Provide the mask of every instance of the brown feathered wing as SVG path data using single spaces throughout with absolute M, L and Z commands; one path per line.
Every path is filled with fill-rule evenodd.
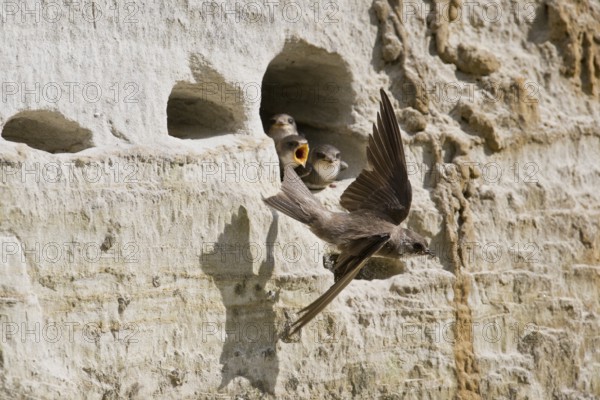
M 373 124 L 373 134 L 369 138 L 367 150 L 367 157 L 372 169 L 370 170 L 364 169 L 357 178 L 345 191 L 341 197 L 340 204 L 349 211 L 368 210 L 379 213 L 382 217 L 397 225 L 401 223 L 408 215 L 412 199 L 412 193 L 399 126 L 392 106 L 385 92 L 381 90 L 380 112 L 377 116 L 377 125 Z

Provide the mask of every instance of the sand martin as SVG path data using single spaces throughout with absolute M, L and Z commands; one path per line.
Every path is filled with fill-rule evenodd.
M 276 114 L 269 119 L 270 125 L 267 134 L 270 137 L 276 142 L 288 136 L 293 135 L 299 135 L 295 121 L 290 115 L 286 114 Z
M 275 142 L 275 145 L 279 160 L 280 169 L 283 175 L 286 166 L 290 166 L 294 168 L 301 166 L 305 168 L 309 153 L 309 146 L 306 138 L 298 135 L 289 135 Z
M 407 217 L 412 202 L 412 190 L 408 175 L 401 134 L 392 106 L 385 92 L 381 90 L 380 113 L 377 114 L 377 124 L 373 126 L 373 134 L 368 138 L 367 157 L 371 169 L 363 169 L 357 178 L 342 194 L 340 204 L 350 212 L 331 212 L 325 208 L 303 183 L 292 168 L 286 168 L 281 190 L 277 195 L 264 199 L 265 203 L 279 211 L 309 226 L 312 232 L 323 240 L 336 245 L 341 252 L 334 268 L 342 276 L 320 297 L 301 311 L 302 316 L 291 326 L 293 335 L 310 321 L 321 311 L 353 280 L 371 256 L 395 258 L 411 255 L 434 255 L 429 249 L 426 239 L 417 233 L 399 226 Z
M 309 155 L 308 162 L 310 173 L 302 179 L 308 188 L 314 190 L 323 189 L 334 182 L 341 171 L 347 168 L 348 164 L 341 160 L 341 155 L 339 150 L 333 145 L 323 144 L 311 149 Z

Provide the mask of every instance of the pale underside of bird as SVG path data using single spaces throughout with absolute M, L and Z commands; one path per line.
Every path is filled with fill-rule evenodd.
M 325 308 L 357 275 L 370 257 L 377 256 L 397 259 L 409 255 L 434 255 L 428 248 L 427 241 L 417 233 L 399 226 L 407 217 L 412 202 L 412 190 L 408 176 L 405 157 L 400 130 L 391 104 L 385 92 L 381 90 L 380 111 L 377 115 L 377 124 L 373 126 L 373 134 L 368 138 L 367 157 L 371 169 L 363 169 L 357 178 L 342 194 L 340 203 L 348 212 L 332 212 L 326 209 L 304 184 L 292 168 L 286 168 L 281 190 L 277 195 L 264 199 L 265 203 L 279 211 L 309 226 L 312 232 L 324 241 L 334 244 L 341 251 L 334 268 L 341 276 L 326 292 L 309 305 L 300 311 L 301 317 L 291 325 L 293 334 L 302 328 Z

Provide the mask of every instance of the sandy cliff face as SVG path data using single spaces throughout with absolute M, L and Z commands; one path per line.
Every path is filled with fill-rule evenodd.
M 137 3 L 6 3 L 1 12 L 2 62 L 0 165 L 0 398 L 211 398 L 576 399 L 600 397 L 600 160 L 600 7 L 593 1 L 476 2 L 379 0 L 367 2 L 177 2 L 163 6 Z M 327 142 L 338 146 L 349 165 L 337 187 L 317 193 L 325 205 L 337 210 L 339 196 L 365 164 L 365 144 L 376 114 L 379 87 L 391 93 L 403 131 L 414 195 L 408 226 L 430 239 L 439 258 L 373 262 L 299 337 L 284 341 L 278 336 L 295 314 L 333 284 L 332 274 L 323 266 L 331 249 L 301 225 L 268 209 L 261 200 L 279 189 L 277 158 L 272 142 L 264 134 L 263 119 L 276 112 L 292 113 L 311 143 Z

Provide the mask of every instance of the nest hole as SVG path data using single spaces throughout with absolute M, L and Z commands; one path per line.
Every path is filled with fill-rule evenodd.
M 183 139 L 201 139 L 216 136 L 237 133 L 243 126 L 243 108 L 239 96 L 229 96 L 232 91 L 224 82 L 210 82 L 190 83 L 180 82 L 173 87 L 167 103 L 167 126 L 169 135 L 175 137 Z
M 265 133 L 269 127 L 269 119 L 272 115 L 282 113 L 291 115 L 296 121 L 299 133 L 308 138 L 310 148 L 320 144 L 329 144 L 339 148 L 343 160 L 349 164 L 349 168 L 341 173 L 338 179 L 356 176 L 365 165 L 366 159 L 364 148 L 366 143 L 364 138 L 354 133 L 351 128 L 354 122 L 352 111 L 356 96 L 352 86 L 353 79 L 348 65 L 338 53 L 331 53 L 302 41 L 287 42 L 282 50 L 270 63 L 263 77 L 261 88 L 261 100 L 260 115 Z
M 21 112 L 15 115 L 6 122 L 1 135 L 5 140 L 19 143 L 23 143 L 33 148 L 51 153 L 75 153 L 93 147 L 93 137 L 92 132 L 88 129 L 84 128 L 76 122 L 68 119 L 60 112 L 44 110 L 30 110 Z

